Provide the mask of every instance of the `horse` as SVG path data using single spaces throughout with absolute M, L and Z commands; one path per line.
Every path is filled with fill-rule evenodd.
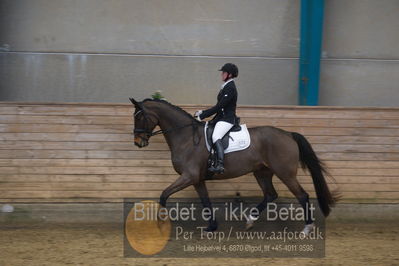
M 171 160 L 175 171 L 179 174 L 178 178 L 161 193 L 159 200 L 160 205 L 165 207 L 167 199 L 173 194 L 189 186 L 194 186 L 204 208 L 212 208 L 206 185 L 207 180 L 215 180 L 235 178 L 252 172 L 263 193 L 263 200 L 256 207 L 258 215 L 266 208 L 267 204 L 275 200 L 278 196 L 271 179 L 275 174 L 288 188 L 298 201 L 303 209 L 306 218 L 303 233 L 308 234 L 314 227 L 309 208 L 309 196 L 297 180 L 297 174 L 299 163 L 304 170 L 309 171 L 312 178 L 318 201 L 319 207 L 326 218 L 338 199 L 338 195 L 330 192 L 324 176 L 329 174 L 323 162 L 318 158 L 311 145 L 303 135 L 295 132 L 290 132 L 271 126 L 264 126 L 249 128 L 251 143 L 247 149 L 240 151 L 226 154 L 224 163 L 225 167 L 224 173 L 212 175 L 207 171 L 208 165 L 209 152 L 206 147 L 204 129 L 205 123 L 197 121 L 194 117 L 179 107 L 161 99 L 148 99 L 138 102 L 134 98 L 129 98 L 135 108 L 134 115 L 134 144 L 140 148 L 148 146 L 150 138 L 155 135 L 163 134 L 171 152 Z M 210 217 L 207 231 L 216 231 L 218 225 L 214 217 Z M 256 217 L 247 220 L 247 229 L 251 228 Z M 156 126 L 160 127 L 159 131 L 154 131 Z

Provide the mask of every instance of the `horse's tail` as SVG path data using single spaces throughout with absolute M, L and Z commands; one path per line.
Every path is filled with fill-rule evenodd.
M 329 189 L 326 182 L 325 178 L 323 174 L 329 175 L 328 171 L 322 161 L 318 158 L 310 144 L 304 136 L 296 132 L 292 132 L 292 137 L 296 142 L 299 148 L 300 161 L 301 165 L 304 170 L 308 169 L 312 177 L 319 205 L 325 217 L 329 215 L 331 209 L 335 204 L 339 197 L 336 192 L 332 194 Z

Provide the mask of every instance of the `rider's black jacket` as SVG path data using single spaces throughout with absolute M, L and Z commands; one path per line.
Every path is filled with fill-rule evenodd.
M 201 120 L 206 118 L 216 113 L 216 116 L 212 120 L 215 122 L 220 121 L 224 121 L 232 124 L 236 124 L 237 119 L 236 115 L 237 97 L 237 90 L 233 79 L 225 85 L 220 91 L 217 97 L 218 101 L 216 105 L 206 110 L 204 110 L 200 116 Z

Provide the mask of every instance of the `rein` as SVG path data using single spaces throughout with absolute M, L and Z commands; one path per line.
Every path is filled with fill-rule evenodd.
M 200 138 L 198 132 L 198 125 L 194 122 L 196 121 L 193 121 L 189 124 L 187 124 L 180 126 L 163 130 L 162 129 L 152 132 L 151 130 L 151 132 L 147 129 L 139 128 L 135 128 L 133 132 L 134 133 L 144 133 L 149 137 L 150 137 L 161 134 L 165 134 L 173 131 L 191 126 L 192 126 L 193 130 L 193 141 L 195 145 L 198 145 L 200 141 Z M 142 111 L 145 119 L 145 124 L 147 124 L 147 120 L 149 119 L 147 113 L 143 110 L 141 110 L 134 115 L 135 116 L 137 116 Z M 197 131 L 198 140 L 196 142 L 195 139 L 195 135 Z
M 192 122 L 192 123 L 177 127 L 172 128 L 165 130 L 159 130 L 152 132 L 147 131 L 149 130 L 143 129 L 134 129 L 134 133 L 145 133 L 150 137 L 161 134 L 165 134 L 176 130 L 184 128 L 189 126 L 193 126 L 193 128 L 197 128 L 197 124 L 196 126 L 195 123 Z
M 193 126 L 193 128 L 197 126 L 195 125 L 193 121 L 192 123 L 177 127 L 168 129 L 166 130 L 158 130 L 150 133 L 150 136 L 153 136 L 161 134 L 165 134 L 172 131 L 184 128 L 189 126 Z

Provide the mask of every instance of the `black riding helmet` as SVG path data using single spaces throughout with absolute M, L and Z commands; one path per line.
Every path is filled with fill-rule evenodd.
M 231 74 L 233 78 L 234 78 L 238 76 L 238 69 L 236 65 L 231 63 L 225 63 L 227 64 L 223 65 L 221 69 L 218 70 L 221 71 Z

